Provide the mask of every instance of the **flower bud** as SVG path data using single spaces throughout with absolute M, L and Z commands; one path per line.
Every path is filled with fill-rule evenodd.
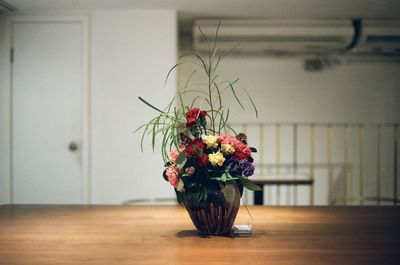
M 188 167 L 185 169 L 185 173 L 188 175 L 193 175 L 195 172 L 195 168 L 191 166 L 192 167 Z

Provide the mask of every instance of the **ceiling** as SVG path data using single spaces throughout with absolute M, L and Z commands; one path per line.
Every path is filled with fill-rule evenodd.
M 143 9 L 155 10 L 162 9 L 177 10 L 181 29 L 190 29 L 193 19 L 198 18 L 281 18 L 400 18 L 400 0 L 200 0 L 87 0 L 1 0 L 15 7 L 20 12 L 74 11 L 102 10 Z

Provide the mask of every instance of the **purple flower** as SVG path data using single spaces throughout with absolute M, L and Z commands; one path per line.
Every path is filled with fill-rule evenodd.
M 253 164 L 247 160 L 240 160 L 239 163 L 239 167 L 242 175 L 248 177 L 254 174 L 254 172 L 255 168 Z
M 254 172 L 255 168 L 253 164 L 246 159 L 243 159 L 239 160 L 233 156 L 227 160 L 226 163 L 226 167 L 227 171 L 233 174 L 243 175 L 244 176 L 248 177 L 254 174 Z
M 243 170 L 242 174 L 247 177 L 252 176 L 254 173 L 255 168 L 253 164 L 249 163 L 245 169 Z
M 232 157 L 229 158 L 226 162 L 226 168 L 228 172 L 234 173 L 238 173 L 241 174 L 238 172 L 239 160 L 232 156 Z

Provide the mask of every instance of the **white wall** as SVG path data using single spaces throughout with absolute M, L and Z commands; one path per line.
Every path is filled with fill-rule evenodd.
M 234 56 L 228 57 L 221 63 L 220 72 L 221 79 L 235 80 L 240 77 L 240 84 L 249 91 L 258 107 L 260 116 L 258 120 L 250 113 L 241 112 L 233 97 L 225 97 L 226 103 L 238 111 L 238 115 L 231 115 L 232 121 L 270 121 L 349 122 L 389 122 L 400 121 L 400 92 L 399 88 L 400 82 L 400 63 L 351 63 L 333 67 L 319 72 L 308 72 L 303 69 L 304 61 L 300 59 L 279 59 L 262 56 Z M 179 79 L 184 79 L 192 73 L 193 69 L 192 64 L 188 64 L 180 68 Z M 198 79 L 193 79 L 193 83 L 201 82 L 200 74 Z
M 140 134 L 132 133 L 139 125 L 149 120 L 155 113 L 137 99 L 141 96 L 160 106 L 167 105 L 175 92 L 175 75 L 172 75 L 168 85 L 164 88 L 164 79 L 169 69 L 177 62 L 177 20 L 175 11 L 95 11 L 82 14 L 89 17 L 89 51 L 90 123 L 90 202 L 96 204 L 119 204 L 129 199 L 175 197 L 173 190 L 162 178 L 163 164 L 160 156 L 152 153 L 149 141 L 146 146 L 145 154 L 140 151 Z M 8 46 L 6 41 L 5 18 L 0 17 L 0 144 L 0 204 L 10 203 L 9 184 L 10 175 L 9 160 L 10 129 L 9 114 L 10 100 Z M 63 13 L 65 17 L 69 13 Z
M 230 122 L 364 122 L 368 123 L 379 122 L 400 122 L 400 64 L 385 62 L 344 63 L 318 72 L 308 72 L 304 70 L 304 60 L 300 58 L 275 58 L 259 55 L 229 55 L 220 65 L 220 80 L 234 80 L 239 77 L 241 86 L 247 89 L 254 99 L 259 111 L 259 119 L 249 111 L 243 111 L 232 96 L 223 96 L 224 103 L 231 107 Z M 376 196 L 376 129 L 366 130 L 364 175 L 365 183 L 365 196 Z M 382 179 L 382 196 L 392 197 L 393 173 L 393 130 L 383 129 L 382 138 Z M 350 137 L 349 158 L 351 169 L 349 182 L 351 195 L 356 197 L 358 190 L 358 128 L 349 130 Z M 293 129 L 289 127 L 281 127 L 281 163 L 293 163 Z M 270 127 L 264 131 L 264 151 L 266 163 L 275 165 L 276 161 L 276 136 L 274 127 Z M 310 164 L 310 128 L 301 128 L 299 132 L 298 163 Z M 316 129 L 316 162 L 327 164 L 326 129 Z M 325 168 L 316 172 L 317 181 L 315 198 L 317 204 L 326 204 L 327 170 Z M 333 163 L 343 163 L 343 129 L 335 129 L 334 134 Z M 182 85 L 195 69 L 194 64 L 186 64 L 178 69 L 178 79 Z M 206 89 L 197 84 L 206 82 L 198 70 L 191 82 L 196 89 Z M 252 145 L 259 146 L 258 128 L 249 133 L 249 141 Z M 301 199 L 302 203 L 307 203 L 308 189 L 301 189 Z M 188 43 L 183 41 L 181 53 L 189 52 Z M 341 172 L 334 171 L 335 179 L 340 183 Z M 284 202 L 286 197 L 285 191 L 281 191 Z M 260 154 L 255 154 L 256 163 Z M 240 98 L 246 99 L 243 93 Z M 247 104 L 250 111 L 252 106 Z
M 9 190 L 10 185 L 9 181 L 10 167 L 9 153 L 10 147 L 10 139 L 9 128 L 8 126 L 9 122 L 10 112 L 9 114 L 10 106 L 9 101 L 5 100 L 9 98 L 9 89 L 8 84 L 9 78 L 9 71 L 8 67 L 9 63 L 9 53 L 6 32 L 6 16 L 0 16 L 0 204 L 9 202 L 10 195 Z
M 138 126 L 151 118 L 155 113 L 136 98 L 142 96 L 158 106 L 165 106 L 175 92 L 175 80 L 174 76 L 167 87 L 163 86 L 167 70 L 175 64 L 177 56 L 176 12 L 172 11 L 122 11 L 120 12 L 93 12 L 91 21 L 92 39 L 92 61 L 91 87 L 92 91 L 92 157 L 91 161 L 92 175 L 92 202 L 97 204 L 120 203 L 128 199 L 174 197 L 173 189 L 162 178 L 163 165 L 161 157 L 152 153 L 149 141 L 145 146 L 145 153 L 140 153 L 140 133 L 132 133 Z

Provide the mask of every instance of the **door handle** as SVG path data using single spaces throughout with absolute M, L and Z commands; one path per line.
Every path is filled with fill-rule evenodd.
M 77 150 L 78 149 L 78 145 L 74 142 L 71 142 L 68 147 L 71 152 L 73 152 Z

